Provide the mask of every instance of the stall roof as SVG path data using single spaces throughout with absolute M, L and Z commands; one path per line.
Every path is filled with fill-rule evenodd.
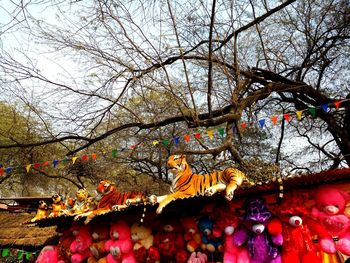
M 0 211 L 0 246 L 21 247 L 38 247 L 54 243 L 57 238 L 56 226 L 44 227 L 40 227 L 32 225 L 24 224 L 34 217 L 34 214 L 24 213 L 15 213 L 7 211 Z

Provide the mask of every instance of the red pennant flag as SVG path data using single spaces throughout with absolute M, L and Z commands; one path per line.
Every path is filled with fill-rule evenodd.
M 290 121 L 290 115 L 291 114 L 287 113 L 283 115 L 284 119 L 288 122 Z
M 185 136 L 184 134 L 184 140 L 187 142 L 191 141 L 190 140 L 190 135 L 186 134 Z
M 48 165 L 49 163 L 49 161 L 45 161 L 42 165 L 42 167 L 44 167 Z
M 339 107 L 342 101 L 338 101 L 334 102 L 334 104 L 337 110 L 338 108 L 339 110 Z
M 132 145 L 128 148 L 133 149 L 134 149 L 138 146 L 136 145 Z
M 200 139 L 201 135 L 200 133 L 196 133 L 195 136 L 195 138 Z
M 97 155 L 96 153 L 92 153 L 91 156 L 92 161 L 93 160 L 96 159 Z
M 82 158 L 83 161 L 86 161 L 87 159 L 87 155 L 83 155 Z
M 1 167 L 0 170 L 0 176 L 3 176 L 4 172 L 4 168 Z
M 36 163 L 33 165 L 35 169 L 38 169 L 40 167 L 40 163 Z
M 277 124 L 278 116 L 274 115 L 276 116 L 271 116 L 271 120 L 275 126 Z
M 241 123 L 241 125 L 242 129 L 245 129 L 247 124 L 244 122 L 245 123 Z

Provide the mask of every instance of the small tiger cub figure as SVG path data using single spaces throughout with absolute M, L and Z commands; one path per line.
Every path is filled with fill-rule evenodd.
M 75 219 L 76 220 L 82 217 L 86 216 L 85 224 L 89 223 L 95 216 L 107 213 L 113 210 L 119 211 L 128 207 L 128 204 L 135 203 L 141 203 L 145 197 L 144 193 L 140 192 L 118 192 L 116 185 L 112 182 L 108 180 L 101 180 L 99 184 L 96 189 L 98 193 L 100 198 L 97 204 L 97 208 L 92 211 L 87 212 L 76 216 Z
M 46 202 L 42 200 L 39 201 L 39 205 L 37 211 L 37 212 L 34 218 L 31 219 L 31 222 L 35 222 L 37 221 L 48 217 L 49 211 L 48 206 Z
M 70 212 L 71 215 L 81 214 L 86 212 L 89 211 L 89 206 L 88 201 L 90 196 L 88 192 L 85 188 L 81 188 L 83 189 L 79 189 L 76 193 L 76 196 L 74 204 Z
M 56 217 L 61 215 L 63 210 L 65 209 L 65 205 L 62 199 L 62 196 L 58 194 L 54 194 L 52 197 L 52 206 L 51 204 L 52 209 L 51 212 L 48 217 Z
M 168 160 L 167 165 L 169 169 L 175 178 L 173 179 L 171 189 L 171 194 L 158 197 L 154 196 L 150 196 L 151 203 L 159 203 L 156 213 L 160 214 L 166 205 L 177 199 L 182 199 L 199 195 L 211 196 L 218 192 L 227 191 L 225 196 L 227 200 L 232 200 L 234 193 L 238 186 L 240 186 L 246 178 L 244 173 L 234 168 L 228 168 L 222 171 L 216 171 L 209 174 L 194 174 L 186 160 L 186 155 L 171 155 Z

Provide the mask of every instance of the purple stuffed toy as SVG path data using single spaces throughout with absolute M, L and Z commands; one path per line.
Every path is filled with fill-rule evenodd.
M 258 198 L 248 199 L 245 205 L 245 213 L 243 216 L 243 220 L 245 224 L 246 228 L 242 229 L 234 234 L 234 241 L 235 245 L 240 246 L 244 245 L 247 242 L 248 251 L 251 259 L 251 263 L 281 263 L 280 246 L 281 248 L 283 242 L 282 231 L 282 223 L 276 219 L 272 219 L 272 214 L 266 207 L 264 199 Z

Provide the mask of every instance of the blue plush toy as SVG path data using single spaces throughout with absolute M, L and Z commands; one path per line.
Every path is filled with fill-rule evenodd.
M 200 219 L 198 223 L 198 227 L 201 233 L 202 239 L 202 249 L 208 251 L 212 253 L 216 251 L 220 251 L 222 247 L 222 237 L 214 233 L 217 232 L 213 230 L 214 226 L 214 221 L 207 217 L 204 217 Z

